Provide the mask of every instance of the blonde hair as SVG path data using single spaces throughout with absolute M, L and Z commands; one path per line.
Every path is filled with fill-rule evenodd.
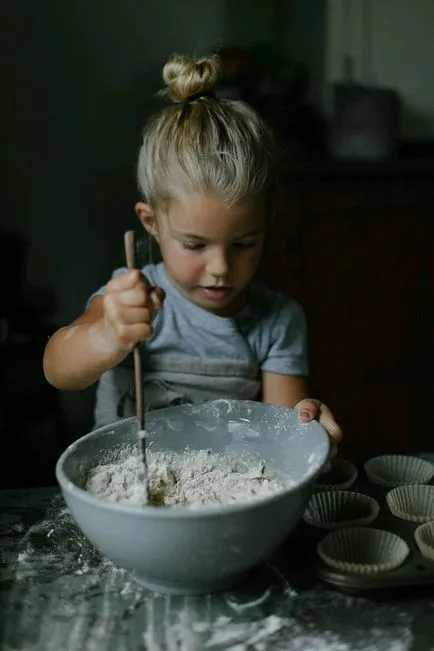
M 275 159 L 273 138 L 269 130 L 258 114 L 244 102 L 216 98 L 213 91 L 220 78 L 220 59 L 214 56 L 194 60 L 181 55 L 172 55 L 164 67 L 163 76 L 167 89 L 166 94 L 176 103 L 161 111 L 146 125 L 139 154 L 137 175 L 139 187 L 147 202 L 155 207 L 162 201 L 193 193 L 216 194 L 228 205 L 232 205 L 248 195 L 257 195 L 271 190 L 274 183 Z

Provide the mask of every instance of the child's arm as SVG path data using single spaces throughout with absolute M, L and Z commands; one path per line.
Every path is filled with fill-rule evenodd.
M 164 298 L 163 292 L 157 288 L 151 288 L 141 273 L 136 270 L 121 273 L 107 284 L 105 295 L 95 297 L 84 313 L 70 325 L 59 329 L 48 341 L 44 354 L 43 365 L 46 379 L 58 389 L 74 390 L 83 389 L 97 381 L 104 372 L 120 363 L 137 343 L 148 340 L 152 333 L 152 319 L 154 310 L 159 308 Z
M 305 377 L 300 375 L 288 375 L 264 371 L 262 374 L 262 398 L 263 402 L 276 404 L 284 406 L 293 407 L 301 400 L 308 397 L 308 389 Z
M 108 339 L 104 321 L 103 297 L 97 295 L 83 314 L 69 325 L 58 329 L 47 343 L 44 354 L 43 365 L 45 377 L 56 388 L 64 390 L 78 390 L 86 388 L 98 380 L 105 371 L 115 366 L 126 357 L 128 351 L 119 349 Z

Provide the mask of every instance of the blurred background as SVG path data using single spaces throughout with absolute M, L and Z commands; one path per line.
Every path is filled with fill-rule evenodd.
M 59 393 L 46 384 L 41 369 L 42 352 L 49 334 L 81 312 L 87 299 L 123 261 L 123 231 L 136 226 L 133 205 L 136 200 L 135 163 L 141 127 L 147 114 L 156 107 L 163 63 L 173 51 L 196 56 L 218 51 L 224 63 L 224 78 L 218 92 L 224 97 L 241 97 L 252 103 L 273 127 L 282 153 L 277 204 L 262 272 L 268 283 L 303 302 L 309 321 L 312 394 L 330 405 L 346 434 L 341 454 L 357 460 L 383 452 L 433 451 L 433 314 L 434 38 L 434 2 L 430 0 L 316 0 L 127 0 L 22 1 L 2 4 L 0 25 L 2 184 L 0 196 L 0 263 L 2 282 L 0 310 L 0 486 L 52 483 L 54 462 L 66 445 L 92 428 L 93 389 L 78 393 Z

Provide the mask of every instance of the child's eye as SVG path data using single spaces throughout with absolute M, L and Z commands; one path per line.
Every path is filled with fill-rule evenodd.
M 185 249 L 195 251 L 203 250 L 205 246 L 204 244 L 198 243 L 186 242 L 182 242 L 182 247 Z

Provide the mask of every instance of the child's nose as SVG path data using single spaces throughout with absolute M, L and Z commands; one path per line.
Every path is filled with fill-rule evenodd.
M 209 261 L 207 270 L 210 275 L 217 278 L 220 277 L 224 277 L 228 273 L 229 267 L 229 262 L 227 253 L 224 251 L 214 251 Z

